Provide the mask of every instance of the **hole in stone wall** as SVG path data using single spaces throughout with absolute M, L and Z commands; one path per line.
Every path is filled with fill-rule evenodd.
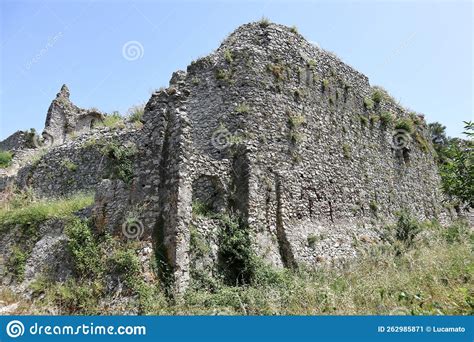
M 410 150 L 407 148 L 403 148 L 402 152 L 403 158 L 405 164 L 409 164 L 410 160 Z
M 201 175 L 200 177 L 193 181 L 192 188 L 192 197 L 193 203 L 199 203 L 207 212 L 212 213 L 220 213 L 224 211 L 226 206 L 225 204 L 224 191 L 221 182 L 217 176 Z

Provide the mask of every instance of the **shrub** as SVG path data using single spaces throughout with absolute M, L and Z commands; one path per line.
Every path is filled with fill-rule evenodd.
M 291 131 L 289 135 L 291 141 L 295 144 L 297 144 L 305 140 L 306 137 L 305 134 L 294 131 Z
M 11 253 L 8 260 L 6 265 L 8 270 L 20 283 L 24 278 L 26 262 L 28 257 L 28 254 L 15 244 L 12 248 Z
M 378 122 L 380 118 L 379 116 L 374 114 L 375 115 L 371 115 L 370 114 L 369 119 L 371 126 L 373 126 Z
M 374 102 L 371 98 L 365 97 L 364 100 L 364 107 L 369 110 L 372 110 L 374 107 Z
M 198 200 L 194 200 L 192 203 L 192 211 L 193 215 L 197 216 L 208 217 L 212 216 L 212 210 L 208 205 L 203 202 Z
M 217 70 L 216 71 L 216 78 L 217 80 L 228 81 L 230 80 L 230 72 L 227 71 L 223 69 L 219 69 Z
M 284 77 L 285 67 L 282 65 L 278 63 L 274 63 L 276 64 L 268 64 L 267 66 L 267 70 L 271 72 L 275 78 L 275 79 L 279 81 L 284 79 Z
M 415 139 L 418 144 L 423 152 L 427 152 L 430 150 L 430 146 L 427 141 L 423 134 L 417 131 L 415 131 L 414 136 L 415 134 Z
M 419 114 L 418 114 L 414 112 L 410 112 L 409 115 L 410 118 L 414 125 L 418 125 L 422 124 L 422 120 Z
M 295 99 L 298 100 L 302 98 L 303 98 L 304 94 L 304 90 L 300 89 L 296 89 L 294 92 Z
M 129 184 L 133 178 L 134 174 L 133 165 L 133 159 L 137 152 L 138 152 L 136 146 L 133 144 L 126 145 L 122 145 L 116 142 L 110 142 L 102 148 L 102 153 L 110 158 L 110 177 L 123 180 L 125 183 Z
M 269 26 L 270 24 L 270 22 L 268 18 L 264 17 L 263 16 L 259 22 L 259 26 L 263 28 L 265 28 Z
M 444 193 L 452 200 L 467 204 L 474 209 L 474 144 L 472 139 L 464 140 L 456 138 L 451 138 L 446 147 L 442 149 L 444 162 L 439 167 L 442 183 Z M 465 122 L 465 134 L 471 139 L 474 131 L 474 124 L 471 122 Z
M 462 241 L 469 240 L 470 238 L 470 234 L 471 234 L 466 224 L 461 222 L 455 222 L 449 226 L 445 228 L 442 227 L 442 233 L 445 240 L 450 244 L 462 243 Z M 474 238 L 474 235 L 471 236 Z
M 322 82 L 322 89 L 324 93 L 328 88 L 329 86 L 329 80 L 327 79 L 323 79 Z
M 392 113 L 385 111 L 380 114 L 380 118 L 381 122 L 384 127 L 388 127 L 392 126 L 394 121 L 394 117 Z
M 252 248 L 252 243 L 249 232 L 247 227 L 241 223 L 236 218 L 222 214 L 220 218 L 221 226 L 219 233 L 219 244 L 222 263 L 221 268 L 227 282 L 232 285 L 241 284 L 249 284 L 254 276 L 256 265 L 256 257 Z
M 192 226 L 190 228 L 190 247 L 191 251 L 195 253 L 198 256 L 208 256 L 211 251 L 211 249 L 209 245 L 198 231 L 196 227 Z
M 412 133 L 414 132 L 414 126 L 412 120 L 409 118 L 402 118 L 398 119 L 395 125 L 395 129 L 398 129 L 403 130 L 411 134 Z
M 344 143 L 342 147 L 343 149 L 343 155 L 345 159 L 351 159 L 351 155 L 352 153 L 351 148 L 349 144 Z
M 316 243 L 318 240 L 318 236 L 313 234 L 310 234 L 307 238 L 307 242 L 310 247 L 314 247 Z
M 125 280 L 129 288 L 134 288 L 138 279 L 140 275 L 141 268 L 141 264 L 136 252 L 132 247 L 128 245 L 124 248 L 121 248 L 115 251 L 110 260 L 111 267 L 113 271 L 121 275 Z
M 305 117 L 302 115 L 294 114 L 290 113 L 288 114 L 289 116 L 288 122 L 289 124 L 291 129 L 296 129 L 306 122 Z
M 376 89 L 372 94 L 372 101 L 377 104 L 378 104 L 384 99 L 385 95 L 383 91 L 379 89 Z
M 302 156 L 298 151 L 292 150 L 290 152 L 293 162 L 297 164 L 301 163 L 303 160 Z M 293 139 L 292 137 L 292 141 L 295 142 L 297 141 L 293 140 Z
M 74 264 L 74 269 L 78 277 L 95 277 L 99 275 L 103 272 L 103 266 L 101 262 L 101 253 L 95 238 L 88 224 L 78 218 L 74 218 L 68 225 L 65 231 L 68 238 L 68 248 L 73 258 Z
M 229 64 L 233 62 L 233 57 L 231 51 L 229 49 L 225 49 L 224 52 L 224 57 L 227 63 L 229 63 Z
M 311 59 L 307 61 L 307 66 L 310 70 L 314 70 L 316 67 L 316 61 L 312 59 Z
M 298 34 L 298 30 L 296 26 L 292 26 L 290 29 L 290 32 L 297 34 Z
M 367 126 L 368 120 L 368 118 L 364 115 L 359 115 L 359 119 L 362 126 Z
M 34 140 L 37 133 L 35 128 L 30 128 L 26 133 L 26 143 L 27 147 L 32 148 L 36 148 L 35 142 Z
M 369 203 L 369 207 L 372 213 L 376 216 L 377 216 L 378 212 L 378 205 L 376 201 L 372 201 Z
M 245 113 L 245 114 L 249 112 L 250 111 L 250 107 L 247 105 L 243 103 L 241 104 L 239 104 L 236 108 L 236 112 L 240 114 L 241 113 Z
M 75 163 L 68 159 L 64 159 L 61 163 L 61 165 L 71 172 L 75 172 L 76 171 L 78 166 Z
M 407 246 L 411 246 L 414 240 L 421 230 L 421 226 L 405 209 L 398 214 L 398 220 L 395 229 L 395 235 L 396 239 L 402 242 Z
M 9 166 L 10 166 L 13 156 L 11 152 L 7 151 L 1 151 L 0 149 L 0 168 L 6 168 Z
M 57 305 L 61 311 L 64 310 L 68 313 L 74 314 L 95 315 L 102 313 L 99 309 L 99 300 L 103 293 L 104 289 L 102 283 L 98 280 L 85 283 L 70 277 L 65 283 L 46 284 L 44 285 L 46 292 L 45 296 L 42 300 L 49 306 L 53 304 Z

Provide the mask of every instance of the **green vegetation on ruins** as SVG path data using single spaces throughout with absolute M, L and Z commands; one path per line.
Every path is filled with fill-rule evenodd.
M 120 279 L 124 287 L 121 292 L 130 299 L 120 310 L 134 310 L 141 314 L 227 314 L 250 315 L 377 314 L 430 315 L 447 314 L 474 315 L 474 235 L 463 222 L 456 222 L 446 228 L 435 221 L 418 222 L 406 211 L 400 212 L 397 224 L 380 228 L 381 243 L 372 245 L 355 238 L 353 243 L 361 256 L 356 260 L 349 261 L 335 268 L 323 262 L 316 270 L 300 265 L 293 269 L 275 269 L 265 264 L 251 248 L 249 231 L 231 216 L 223 214 L 208 215 L 205 207 L 195 204 L 195 215 L 212 218 L 220 222 L 219 244 L 226 261 L 217 278 L 195 277 L 190 287 L 179 301 L 170 300 L 156 274 L 154 281 L 145 281 L 141 273 L 142 266 L 138 258 L 140 241 L 125 241 L 92 231 L 91 223 L 70 215 L 77 209 L 91 203 L 91 199 L 82 195 L 75 198 L 48 202 L 32 201 L 24 208 L 20 208 L 16 199 L 0 212 L 0 221 L 3 227 L 18 224 L 36 225 L 47 218 L 56 217 L 67 218 L 66 234 L 68 238 L 68 249 L 74 261 L 74 276 L 63 282 L 53 282 L 43 274 L 29 285 L 33 295 L 31 300 L 18 299 L 11 291 L 4 289 L 0 292 L 0 298 L 6 302 L 20 300 L 19 313 L 45 313 L 51 310 L 63 314 L 104 314 L 103 304 L 112 300 L 113 294 L 106 291 L 106 280 L 111 276 Z M 14 247 L 8 270 L 19 278 L 23 272 L 27 252 Z M 205 240 L 193 231 L 191 248 L 208 251 Z M 319 237 L 310 236 L 307 244 L 314 244 Z

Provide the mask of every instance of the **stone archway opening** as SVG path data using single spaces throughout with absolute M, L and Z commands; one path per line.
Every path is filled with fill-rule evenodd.
M 193 206 L 199 210 L 207 214 L 218 214 L 224 212 L 226 208 L 226 204 L 224 190 L 222 183 L 217 176 L 206 175 L 202 175 L 193 181 L 192 186 L 192 196 Z

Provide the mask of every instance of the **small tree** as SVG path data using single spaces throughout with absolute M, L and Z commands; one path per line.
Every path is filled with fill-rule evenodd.
M 459 138 L 450 139 L 447 147 L 443 151 L 445 158 L 444 162 L 440 166 L 440 173 L 442 180 L 442 186 L 445 193 L 453 200 L 457 200 L 468 205 L 469 207 L 474 208 L 474 143 L 472 139 L 474 135 L 474 122 L 465 122 L 465 130 L 464 134 L 468 136 L 468 140 L 458 139 Z
M 446 135 L 446 126 L 445 126 L 438 122 L 435 122 L 428 125 L 430 133 L 433 146 L 437 154 L 438 158 L 438 163 L 443 163 L 445 160 L 444 154 L 444 150 L 448 144 L 449 139 Z
M 407 246 L 411 246 L 415 238 L 421 230 L 419 223 L 410 215 L 408 211 L 402 210 L 398 215 L 398 219 L 396 227 L 395 235 L 396 239 L 402 242 Z

